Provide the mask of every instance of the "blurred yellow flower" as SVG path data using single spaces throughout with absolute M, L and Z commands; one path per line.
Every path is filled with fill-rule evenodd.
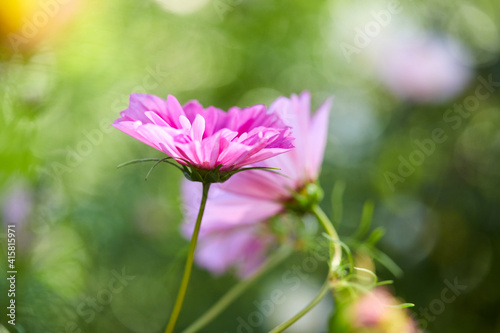
M 73 16 L 79 0 L 12 0 L 3 5 L 0 11 L 0 41 L 12 51 L 19 52 L 30 49 L 47 36 L 55 32 L 61 31 L 60 26 Z

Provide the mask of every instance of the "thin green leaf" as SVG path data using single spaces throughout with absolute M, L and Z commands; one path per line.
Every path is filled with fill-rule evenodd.
M 132 160 L 127 162 L 121 163 L 121 164 L 116 167 L 119 168 L 129 165 L 145 162 L 155 161 L 159 161 L 163 159 L 157 158 L 146 158 L 142 159 Z
M 182 168 L 177 164 L 174 163 L 167 160 L 162 161 L 164 162 L 171 165 L 175 167 L 181 171 L 183 172 L 183 168 Z
M 163 162 L 167 163 L 177 168 L 182 171 L 184 171 L 179 166 L 167 160 L 171 158 L 169 157 L 158 160 L 152 167 L 151 167 L 147 174 L 145 178 L 145 181 L 147 181 L 150 174 L 154 168 L 158 165 Z
M 332 192 L 331 200 L 332 206 L 332 221 L 336 227 L 337 226 L 340 225 L 342 219 L 343 211 L 343 195 L 345 190 L 346 184 L 344 181 L 337 181 L 334 186 Z
M 403 271 L 391 258 L 381 251 L 375 248 L 366 248 L 366 249 L 371 255 L 374 259 L 380 263 L 390 271 L 394 276 L 398 278 L 402 277 L 404 273 Z
M 395 282 L 392 280 L 383 280 L 385 281 L 381 281 L 377 283 L 377 286 L 390 285 L 391 285 Z
M 261 170 L 271 172 L 285 177 L 290 178 L 290 177 L 284 174 L 278 172 L 273 170 L 281 170 L 280 168 L 268 167 L 247 167 L 249 168 L 244 168 L 236 170 L 235 170 L 233 174 L 235 174 L 243 171 L 254 170 Z
M 412 303 L 403 303 L 398 305 L 393 305 L 389 307 L 401 309 L 413 307 L 416 305 Z
M 368 233 L 372 221 L 374 208 L 374 204 L 371 200 L 367 200 L 364 204 L 363 207 L 361 219 L 359 226 L 357 230 L 353 236 L 353 238 L 361 239 Z
M 373 279 L 373 286 L 377 285 L 378 283 L 378 278 L 376 274 L 370 270 L 358 267 L 354 267 L 354 269 L 363 272 L 368 273 Z
M 245 170 L 257 169 L 262 170 L 281 170 L 280 168 L 272 167 L 246 167 L 248 168 L 244 168 L 238 169 L 242 171 Z
M 378 242 L 385 234 L 385 230 L 383 227 L 379 227 L 374 230 L 373 231 L 368 238 L 365 243 L 368 246 L 375 246 Z
M 346 280 L 346 284 L 350 287 L 357 289 L 364 293 L 368 293 L 370 292 L 370 288 L 355 282 L 347 281 Z

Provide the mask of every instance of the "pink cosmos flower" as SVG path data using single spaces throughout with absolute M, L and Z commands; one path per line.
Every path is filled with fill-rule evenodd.
M 411 333 L 416 333 L 420 332 L 415 323 L 408 314 L 406 310 L 398 307 L 398 302 L 390 292 L 383 288 L 379 287 L 362 296 L 353 304 L 349 307 L 347 312 L 348 320 L 357 330 L 361 329 L 365 332 Z
M 467 52 L 458 42 L 448 37 L 425 34 L 408 37 L 398 37 L 389 38 L 383 48 L 379 53 L 378 71 L 382 82 L 386 85 L 389 90 L 399 97 L 413 101 L 424 103 L 440 102 L 452 98 L 462 91 L 468 83 L 472 72 L 453 54 L 452 49 L 462 50 L 462 56 L 466 57 Z
M 197 101 L 190 101 L 182 107 L 175 97 L 170 95 L 164 100 L 156 96 L 143 94 L 131 94 L 128 108 L 121 113 L 121 117 L 114 122 L 113 126 L 127 134 L 163 152 L 185 166 L 189 164 L 199 169 L 212 170 L 221 165 L 220 172 L 226 172 L 236 170 L 250 164 L 258 162 L 288 151 L 293 147 L 289 128 L 283 123 L 275 112 L 267 112 L 265 105 L 257 105 L 241 109 L 234 106 L 227 112 L 214 107 L 203 108 Z
M 263 263 L 270 248 L 278 242 L 269 231 L 266 221 L 284 210 L 285 203 L 293 199 L 293 192 L 300 192 L 307 184 L 316 182 L 321 167 L 327 136 L 329 111 L 331 104 L 330 98 L 322 104 L 315 114 L 311 116 L 309 92 L 304 92 L 300 96 L 292 95 L 290 99 L 281 97 L 271 104 L 270 110 L 281 115 L 287 125 L 292 127 L 295 149 L 262 162 L 258 166 L 278 167 L 285 176 L 261 170 L 250 170 L 234 175 L 224 184 L 214 184 L 210 191 L 199 238 L 196 260 L 198 264 L 216 274 L 221 274 L 234 267 L 240 277 L 248 276 Z M 183 226 L 183 233 L 187 239 L 191 236 L 201 195 L 200 184 L 185 181 L 182 191 L 184 201 L 185 219 Z
M 397 305 L 394 298 L 392 296 L 386 289 L 379 288 L 372 291 L 372 292 L 362 296 L 355 304 L 353 308 L 355 320 L 355 326 L 360 327 L 375 327 L 379 325 L 383 322 L 385 316 L 388 315 L 392 307 Z

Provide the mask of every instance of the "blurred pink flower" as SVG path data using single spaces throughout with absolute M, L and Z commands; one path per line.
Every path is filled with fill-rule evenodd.
M 8 188 L 2 199 L 2 219 L 6 224 L 14 224 L 21 226 L 28 221 L 28 218 L 33 208 L 33 192 L 24 181 L 19 181 Z
M 311 116 L 309 92 L 304 92 L 300 96 L 292 95 L 290 99 L 281 97 L 271 104 L 270 110 L 281 115 L 287 125 L 291 126 L 295 139 L 294 144 L 296 148 L 284 154 L 272 158 L 258 164 L 258 166 L 278 167 L 285 176 L 259 170 L 250 170 L 234 175 L 225 183 L 213 185 L 209 194 L 199 238 L 199 247 L 196 253 L 197 264 L 219 275 L 234 267 L 241 278 L 249 275 L 263 263 L 269 248 L 276 244 L 276 239 L 268 230 L 267 220 L 284 210 L 284 204 L 293 199 L 293 192 L 300 192 L 307 184 L 316 182 L 320 170 L 327 138 L 329 109 L 331 105 L 330 98 L 321 105 L 315 115 Z M 184 201 L 185 219 L 183 226 L 183 233 L 186 238 L 190 237 L 193 231 L 198 206 L 201 196 L 201 184 L 185 181 L 182 192 Z
M 418 333 L 415 322 L 408 315 L 406 309 L 398 308 L 398 302 L 390 292 L 383 288 L 379 287 L 360 297 L 353 305 L 349 307 L 347 321 L 353 324 L 354 328 L 366 333 L 371 332 L 402 333 Z
M 397 305 L 391 294 L 386 289 L 379 288 L 362 296 L 357 302 L 354 307 L 355 326 L 362 327 L 374 327 L 382 323 L 386 314 L 390 311 L 391 307 Z
M 450 38 L 422 34 L 417 36 L 393 37 L 389 39 L 379 53 L 378 69 L 381 81 L 398 97 L 417 102 L 439 102 L 453 97 L 462 91 L 471 77 L 471 70 L 462 63 L 454 53 L 457 49 L 463 58 L 467 58 L 466 51 L 455 41 Z
M 133 137 L 163 152 L 181 164 L 187 165 L 186 161 L 199 169 L 212 170 L 221 165 L 220 171 L 224 172 L 238 169 L 246 165 L 258 162 L 288 151 L 293 147 L 289 127 L 285 126 L 276 113 L 267 112 L 265 105 L 257 105 L 241 109 L 236 107 L 231 108 L 228 112 L 212 107 L 204 108 L 196 101 L 190 101 L 182 107 L 174 96 L 169 95 L 166 101 L 153 95 L 139 94 L 131 94 L 129 106 L 113 124 L 116 128 Z

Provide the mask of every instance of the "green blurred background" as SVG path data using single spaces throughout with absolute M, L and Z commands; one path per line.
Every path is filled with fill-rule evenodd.
M 417 305 L 411 311 L 429 332 L 500 332 L 499 244 L 500 218 L 500 95 L 493 83 L 467 116 L 455 113 L 452 121 L 445 116 L 456 104 L 473 101 L 483 80 L 500 81 L 500 2 L 491 1 L 459 1 L 387 2 L 337 1 L 195 0 L 17 1 L 2 5 L 0 69 L 0 194 L 2 215 L 0 262 L 0 322 L 11 332 L 162 332 L 174 301 L 188 248 L 179 231 L 182 215 L 179 188 L 182 176 L 172 168 L 158 167 L 147 182 L 143 181 L 149 165 L 139 165 L 117 170 L 116 165 L 135 158 L 162 156 L 158 152 L 109 126 L 127 106 L 129 93 L 174 94 L 182 103 L 191 99 L 223 108 L 271 102 L 279 96 L 310 90 L 316 107 L 328 96 L 334 96 L 327 149 L 320 181 L 325 191 L 324 210 L 331 212 L 331 190 L 338 179 L 346 182 L 343 221 L 339 228 L 341 235 L 351 235 L 359 222 L 362 206 L 368 198 L 375 202 L 374 226 L 384 226 L 388 232 L 379 245 L 405 272 L 394 284 L 397 296 Z M 450 63 L 457 63 L 464 74 L 450 81 L 460 86 L 451 93 L 443 92 L 443 98 L 407 97 L 392 89 L 381 72 L 393 63 L 389 35 L 416 28 L 446 44 Z M 312 300 L 327 271 L 323 266 L 300 278 L 299 289 L 286 294 L 287 302 L 255 328 L 238 327 L 281 284 L 283 273 L 304 261 L 305 254 L 296 254 L 275 269 L 202 332 L 265 332 Z M 218 277 L 196 267 L 177 329 L 181 329 L 214 303 L 237 279 L 230 274 Z M 17 323 L 15 329 L 7 323 L 6 224 L 17 225 Z M 287 332 L 324 332 L 333 305 L 327 300 L 299 326 Z M 467 286 L 451 303 L 440 302 L 448 281 Z M 435 129 L 441 129 L 447 138 L 423 154 L 417 142 L 427 142 Z M 423 62 L 408 63 L 402 67 L 418 72 L 429 63 L 424 56 Z M 426 79 L 431 87 L 443 66 L 439 64 Z M 394 278 L 381 266 L 377 271 L 382 278 Z M 401 163 L 417 161 L 405 171 Z M 440 96 L 439 85 L 430 91 Z

